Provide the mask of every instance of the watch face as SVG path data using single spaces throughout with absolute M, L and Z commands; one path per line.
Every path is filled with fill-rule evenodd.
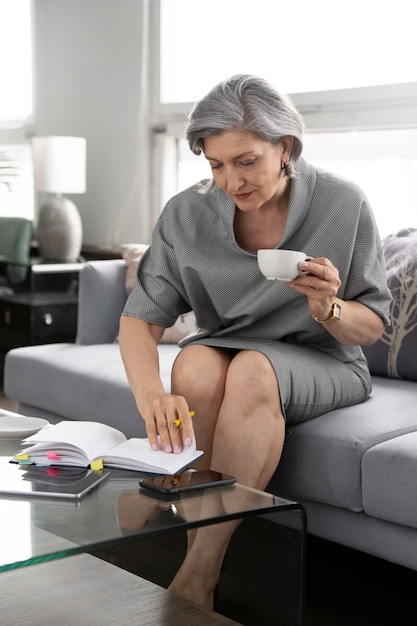
M 340 320 L 341 316 L 341 307 L 338 303 L 334 302 L 332 305 L 330 315 L 327 319 L 323 320 L 321 320 L 313 315 L 313 319 L 317 322 L 324 325 L 331 322 Z
M 340 320 L 341 312 L 341 307 L 338 303 L 334 303 L 332 307 L 332 318 L 336 320 Z

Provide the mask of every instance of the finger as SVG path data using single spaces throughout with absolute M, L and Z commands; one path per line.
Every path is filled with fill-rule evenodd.
M 175 454 L 182 452 L 184 446 L 183 442 L 182 433 L 182 420 L 178 417 L 174 420 L 170 421 L 169 426 L 169 431 L 172 447 L 172 452 Z
M 302 261 L 299 264 L 300 269 L 303 271 L 304 275 L 313 276 L 322 279 L 329 273 L 329 267 L 322 261 L 328 261 L 325 259 L 316 259 L 312 260 L 308 260 Z
M 155 451 L 161 449 L 170 454 L 173 450 L 173 446 L 170 435 L 168 425 L 170 419 L 167 415 L 168 411 L 163 407 L 152 408 L 154 409 L 146 417 L 146 430 L 150 446 Z M 173 414 L 175 417 L 175 412 Z
M 144 415 L 146 424 L 146 429 L 150 445 L 154 450 L 161 449 L 168 453 L 178 453 L 182 451 L 183 447 L 183 440 L 182 436 L 183 430 L 180 426 L 182 421 L 191 419 L 189 413 L 187 404 L 184 398 L 180 396 L 171 395 L 167 395 L 158 399 L 149 405 Z M 190 437 L 189 430 L 186 429 L 187 437 Z M 178 419 L 178 424 L 175 423 Z
M 331 263 L 328 259 L 323 258 L 321 259 L 316 259 L 313 261 L 304 261 L 299 264 L 301 269 L 303 270 L 304 278 L 308 278 L 308 280 L 299 280 L 297 281 L 311 287 L 311 289 L 329 292 L 334 290 L 337 291 L 341 284 L 338 271 Z
M 180 434 L 171 426 L 176 417 L 176 413 L 167 412 L 162 414 L 158 417 L 156 422 L 160 440 L 161 449 L 167 453 L 171 453 L 174 451 L 174 447 L 181 444 Z
M 194 436 L 193 418 L 195 414 L 194 411 L 184 413 L 183 419 L 181 420 L 182 440 L 185 446 L 187 447 L 191 446 L 193 440 L 195 435 Z
M 170 434 L 172 442 L 175 444 L 173 449 L 174 453 L 181 452 L 184 445 L 187 447 L 191 445 L 194 435 L 192 419 L 194 412 L 185 411 L 180 413 L 183 418 L 179 417 L 170 424 L 171 430 Z
M 156 424 L 156 421 L 154 417 L 146 419 L 146 431 L 150 447 L 155 451 L 160 448 L 159 441 L 157 436 L 158 432 Z

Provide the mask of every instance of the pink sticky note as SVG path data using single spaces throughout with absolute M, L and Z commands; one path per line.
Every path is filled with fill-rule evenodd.
M 48 451 L 46 455 L 46 458 L 50 460 L 60 460 L 61 457 L 55 453 L 51 451 Z

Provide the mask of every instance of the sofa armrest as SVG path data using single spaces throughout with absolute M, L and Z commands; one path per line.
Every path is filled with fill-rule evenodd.
M 118 333 L 120 317 L 127 298 L 125 285 L 126 265 L 125 261 L 121 259 L 89 261 L 80 272 L 77 336 L 76 342 L 85 345 L 111 343 L 116 339 Z

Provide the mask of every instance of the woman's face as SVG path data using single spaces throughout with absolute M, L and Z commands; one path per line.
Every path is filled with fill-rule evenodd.
M 251 132 L 244 130 L 225 131 L 220 135 L 205 137 L 204 142 L 204 149 L 205 157 L 209 161 L 216 184 L 230 197 L 240 210 L 248 212 L 266 206 L 273 205 L 282 196 L 286 189 L 288 180 L 280 168 L 288 161 L 293 141 L 292 137 L 284 137 L 278 144 L 273 145 Z

